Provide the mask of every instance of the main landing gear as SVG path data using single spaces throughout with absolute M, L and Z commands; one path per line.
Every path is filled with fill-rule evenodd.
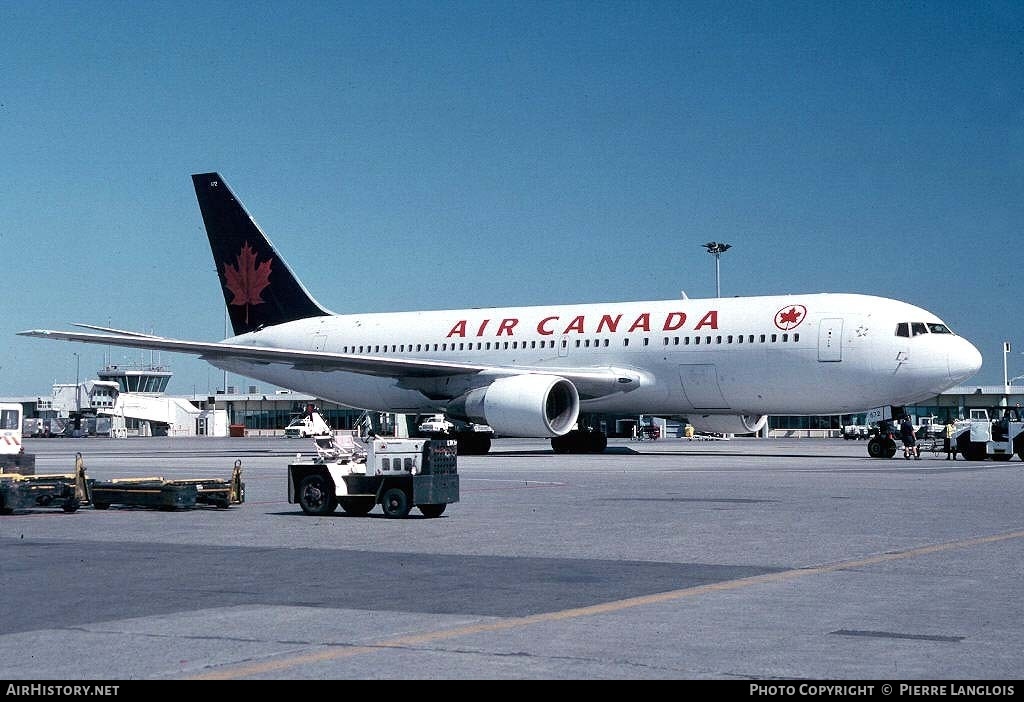
M 552 448 L 555 453 L 571 453 L 575 454 L 586 453 L 601 453 L 607 448 L 607 435 L 603 432 L 597 430 L 585 429 L 583 430 L 573 430 L 564 435 L 552 438 L 551 443 Z

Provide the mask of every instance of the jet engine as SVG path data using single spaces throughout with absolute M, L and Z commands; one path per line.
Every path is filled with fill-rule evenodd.
M 491 385 L 471 390 L 454 402 L 448 409 L 449 414 L 490 426 L 499 435 L 514 437 L 531 437 L 550 438 L 568 433 L 577 421 L 580 408 L 579 392 L 569 380 L 554 375 L 538 374 L 525 374 L 496 379 Z
M 767 415 L 689 415 L 688 419 L 697 431 L 710 433 L 731 434 L 740 434 L 755 433 L 762 429 L 767 421 Z

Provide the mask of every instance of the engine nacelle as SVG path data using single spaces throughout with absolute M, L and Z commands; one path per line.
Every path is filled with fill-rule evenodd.
M 471 390 L 449 407 L 448 412 L 454 416 L 461 416 L 471 421 L 488 425 L 499 435 L 513 437 L 528 437 L 549 438 L 566 434 L 571 430 L 577 421 L 580 408 L 579 394 L 574 385 L 567 379 L 552 375 L 536 374 L 525 374 L 497 379 L 488 386 Z
M 756 433 L 764 427 L 767 421 L 767 415 L 712 415 L 688 415 L 689 422 L 694 426 L 695 430 L 708 433 L 733 434 L 739 434 Z

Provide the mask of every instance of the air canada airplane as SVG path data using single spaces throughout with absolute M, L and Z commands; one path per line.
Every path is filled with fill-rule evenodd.
M 557 451 L 603 452 L 608 440 L 603 433 L 580 425 L 581 412 L 683 416 L 700 432 L 749 433 L 762 429 L 769 414 L 794 415 L 846 414 L 911 403 L 933 396 L 975 374 L 981 367 L 981 353 L 931 312 L 904 302 L 874 296 L 830 293 L 335 315 L 311 296 L 218 173 L 191 176 L 235 335 L 220 342 L 188 341 L 80 323 L 88 332 L 37 330 L 18 332 L 25 336 L 195 354 L 221 369 L 359 409 L 397 413 L 438 414 L 459 422 L 489 425 L 497 436 L 550 438 Z M 485 453 L 490 447 L 489 434 L 472 448 L 470 452 Z

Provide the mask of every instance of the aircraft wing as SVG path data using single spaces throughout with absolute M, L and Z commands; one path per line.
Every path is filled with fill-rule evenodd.
M 83 332 L 44 330 L 28 330 L 17 333 L 21 336 L 193 354 L 205 360 L 238 359 L 254 363 L 287 364 L 298 370 L 326 372 L 339 371 L 405 379 L 422 379 L 481 374 L 492 380 L 498 377 L 532 373 L 555 375 L 571 380 L 583 398 L 592 398 L 639 387 L 640 377 L 635 371 L 605 367 L 579 368 L 532 366 L 500 366 L 398 358 L 250 345 L 183 340 L 88 325 L 76 325 L 111 332 L 102 334 Z

